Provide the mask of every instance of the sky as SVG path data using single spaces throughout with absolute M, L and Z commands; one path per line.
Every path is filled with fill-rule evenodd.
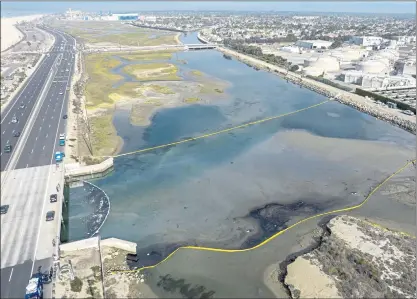
M 215 1 L 211 2 L 194 0 L 195 1 L 156 1 L 148 2 L 142 1 L 130 1 L 76 2 L 53 1 L 47 2 L 23 2 L 17 1 L 9 2 L 1 1 L 1 8 L 2 16 L 7 14 L 14 15 L 18 15 L 40 13 L 55 13 L 63 12 L 69 8 L 93 12 L 103 11 L 122 12 L 158 11 L 177 10 L 199 10 L 203 11 L 216 10 L 261 11 L 288 11 L 311 12 L 341 12 L 364 13 L 393 13 L 397 14 L 406 13 L 416 14 L 416 1 L 393 1 L 373 2 L 369 1 L 355 2 L 330 1 L 324 2 L 315 2 L 311 1 L 297 2 L 289 2 L 271 1 L 267 2 L 247 1 Z

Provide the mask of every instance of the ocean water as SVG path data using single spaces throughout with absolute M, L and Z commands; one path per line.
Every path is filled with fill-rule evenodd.
M 396 169 L 393 165 L 399 164 L 415 148 L 415 136 L 339 103 L 331 102 L 315 108 L 292 115 L 202 139 L 144 153 L 115 158 L 114 173 L 93 182 L 108 194 L 111 204 L 110 213 L 100 232 L 102 238 L 115 237 L 137 242 L 143 263 L 154 263 L 180 245 L 189 244 L 235 248 L 252 246 L 299 218 L 360 202 L 371 187 Z M 128 152 L 205 134 L 249 122 L 298 110 L 325 101 L 326 97 L 287 82 L 268 72 L 257 71 L 238 61 L 224 59 L 222 54 L 213 50 L 178 53 L 178 58 L 188 61 L 186 68 L 199 70 L 209 75 L 228 82 L 227 97 L 209 105 L 197 105 L 160 110 L 153 116 L 150 126 L 136 127 L 129 124 L 127 112 L 120 110 L 115 113 L 114 125 L 125 142 L 122 152 Z M 314 155 L 303 146 L 296 148 L 289 142 L 281 138 L 279 134 L 302 130 L 321 137 L 350 140 L 349 146 L 337 149 L 350 160 L 348 164 L 328 159 L 325 148 L 320 155 Z M 359 158 L 349 154 L 356 147 L 362 147 L 368 142 L 378 142 L 382 150 L 390 146 L 379 163 L 368 162 L 367 155 L 379 155 L 364 150 Z M 69 223 L 70 240 L 80 239 L 85 234 L 80 228 Z M 195 33 L 182 39 L 187 43 L 195 43 Z M 70 219 L 77 218 L 70 210 Z

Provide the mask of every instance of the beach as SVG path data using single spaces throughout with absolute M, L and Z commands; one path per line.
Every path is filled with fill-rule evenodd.
M 24 38 L 24 35 L 21 31 L 17 29 L 15 25 L 21 22 L 29 22 L 40 18 L 44 16 L 44 15 L 39 14 L 37 15 L 23 16 L 7 18 L 1 18 L 1 52 L 2 52 L 8 49 L 19 42 Z

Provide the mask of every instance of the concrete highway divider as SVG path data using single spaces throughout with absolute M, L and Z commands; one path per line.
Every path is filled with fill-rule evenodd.
M 9 172 L 14 169 L 21 155 L 24 146 L 29 136 L 40 110 L 52 83 L 52 79 L 55 75 L 57 71 L 55 63 L 49 74 L 40 96 L 31 112 L 25 125 L 22 131 L 22 134 L 17 143 L 15 149 L 11 158 L 6 166 L 4 176 L 2 177 L 1 190 L 6 183 Z

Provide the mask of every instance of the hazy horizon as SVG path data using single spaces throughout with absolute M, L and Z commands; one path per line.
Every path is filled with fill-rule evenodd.
M 181 1 L 129 2 L 97 2 L 93 1 L 77 2 L 55 1 L 57 2 L 1 2 L 2 16 L 31 14 L 42 13 L 60 13 L 64 12 L 69 8 L 91 12 L 107 11 L 118 12 L 149 12 L 156 11 L 160 12 L 177 11 L 202 11 L 206 12 L 213 11 L 259 12 L 285 12 L 314 13 L 333 13 L 378 14 L 403 14 L 416 15 L 416 2 L 395 1 L 373 2 L 338 2 L 340 1 L 316 2 L 307 1 L 301 2 L 243 2 L 220 1 L 216 2 L 202 1 Z

